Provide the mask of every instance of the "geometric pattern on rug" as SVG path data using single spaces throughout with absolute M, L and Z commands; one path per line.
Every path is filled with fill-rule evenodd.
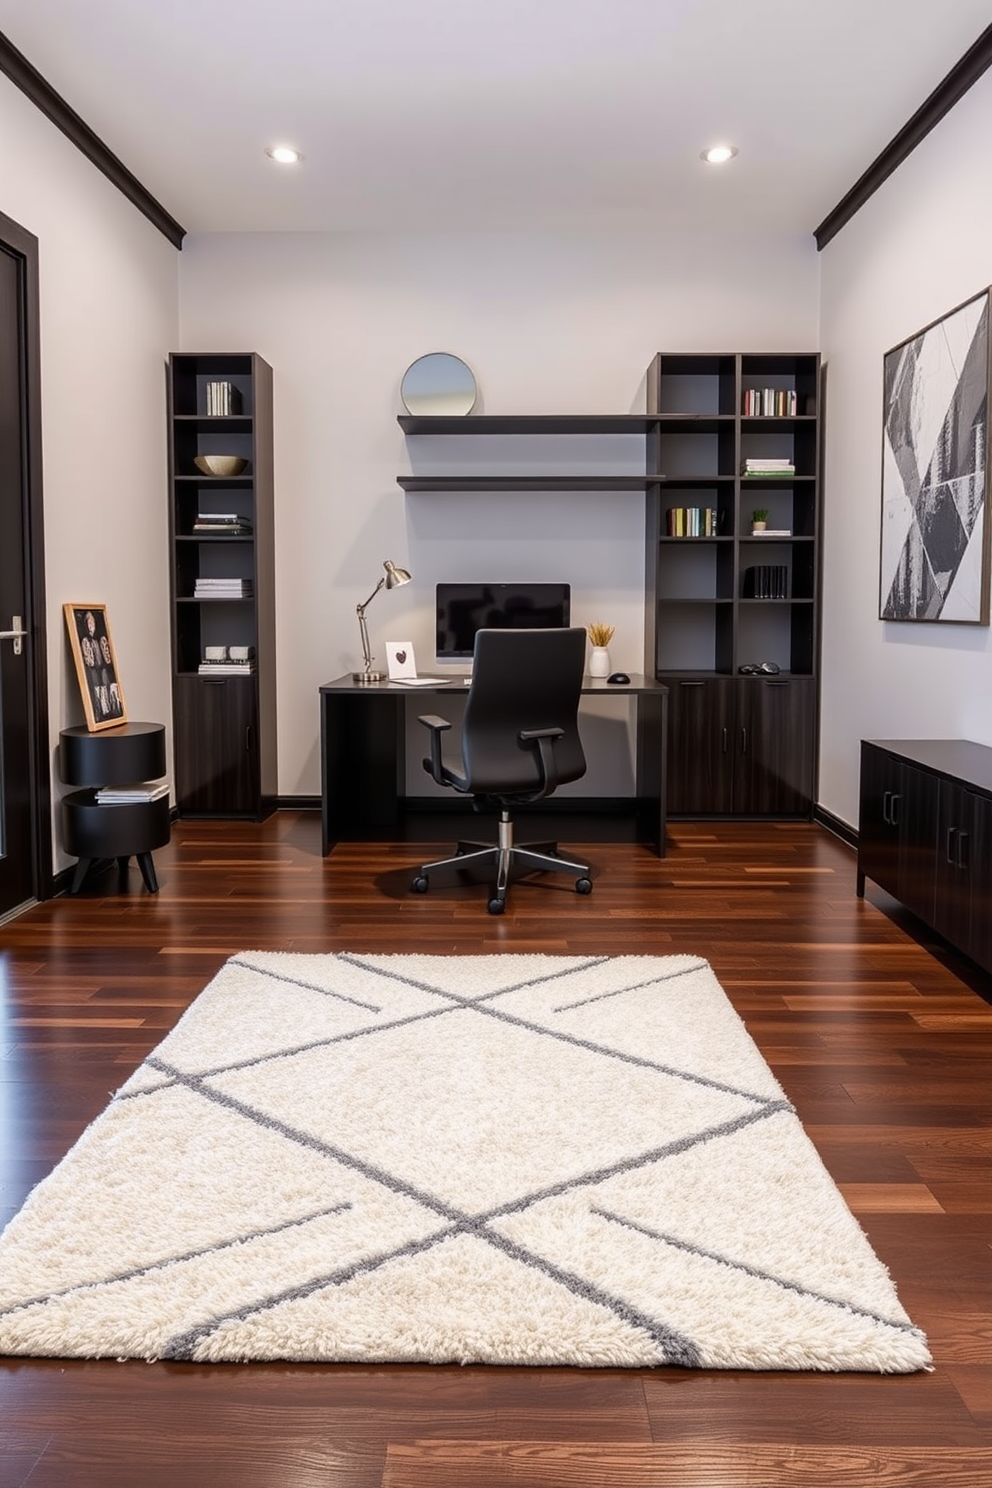
M 891 1281 L 706 961 L 689 956 L 575 957 L 507 954 L 483 957 L 245 952 L 233 956 L 0 1235 L 0 1350 L 6 1354 L 216 1361 L 382 1361 L 908 1372 L 929 1366 L 927 1342 L 902 1309 Z

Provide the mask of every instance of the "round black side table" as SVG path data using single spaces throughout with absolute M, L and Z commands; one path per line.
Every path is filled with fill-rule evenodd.
M 98 804 L 96 790 L 100 787 L 158 780 L 166 773 L 165 725 L 138 722 L 92 733 L 80 725 L 60 731 L 59 772 L 64 784 L 88 787 L 70 793 L 61 800 L 65 850 L 78 858 L 70 891 L 77 894 L 91 863 L 103 859 L 116 859 L 123 878 L 131 855 L 135 856 L 147 890 L 152 893 L 159 891 L 151 851 L 167 844 L 170 838 L 170 811 L 168 794 L 154 801 L 109 805 Z

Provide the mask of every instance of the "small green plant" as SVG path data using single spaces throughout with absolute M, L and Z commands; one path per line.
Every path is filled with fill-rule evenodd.
M 615 627 L 598 622 L 593 622 L 587 626 L 587 631 L 591 644 L 595 647 L 599 648 L 608 646 L 615 632 Z
M 752 522 L 767 522 L 769 515 L 769 509 L 758 508 L 753 510 L 752 515 Z

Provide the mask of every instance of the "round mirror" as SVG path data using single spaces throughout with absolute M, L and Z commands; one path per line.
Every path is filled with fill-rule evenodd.
M 424 355 L 412 363 L 403 376 L 400 390 L 402 402 L 408 413 L 421 416 L 464 415 L 470 413 L 477 399 L 477 385 L 471 369 L 459 358 L 451 354 L 438 352 Z

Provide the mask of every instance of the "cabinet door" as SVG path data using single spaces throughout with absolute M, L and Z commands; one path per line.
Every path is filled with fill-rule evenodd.
M 898 880 L 899 833 L 892 807 L 893 798 L 898 796 L 900 781 L 900 762 L 871 743 L 862 742 L 861 749 L 858 863 L 859 875 L 869 877 L 888 892 L 895 894 Z
M 253 679 L 242 678 L 208 679 L 192 676 L 175 678 L 175 736 L 176 798 L 180 815 L 257 816 L 261 811 L 256 690 Z
M 738 749 L 734 786 L 734 812 L 748 815 L 809 816 L 813 798 L 814 680 L 806 678 L 753 677 L 740 679 L 736 684 L 738 699 L 736 741 Z
M 985 797 L 974 796 L 972 806 L 972 817 L 974 832 L 970 857 L 971 893 L 971 925 L 967 953 L 984 969 L 992 972 L 992 801 Z
M 942 788 L 938 778 L 903 762 L 899 769 L 896 791 L 891 802 L 891 813 L 898 832 L 898 856 L 896 880 L 892 891 L 913 913 L 933 925 L 935 884 L 935 855 L 938 838 L 938 800 Z
M 669 688 L 668 762 L 668 814 L 695 816 L 728 814 L 732 809 L 733 759 L 732 717 L 735 682 L 730 678 L 673 678 L 666 678 Z

